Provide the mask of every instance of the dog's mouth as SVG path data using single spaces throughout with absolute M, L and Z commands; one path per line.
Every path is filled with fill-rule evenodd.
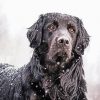
M 47 57 L 47 62 L 52 62 L 49 64 L 53 63 L 54 64 L 58 64 L 58 65 L 63 63 L 68 62 L 71 57 L 71 52 L 69 50 L 65 49 L 52 49 L 48 52 Z
M 68 58 L 68 56 L 66 52 L 58 52 L 58 53 L 54 55 L 53 60 L 56 62 L 65 62 Z
M 50 64 L 55 64 L 59 65 L 63 63 L 68 61 L 69 58 L 67 53 L 65 52 L 57 52 L 56 54 L 49 58 L 48 56 L 49 59 L 46 61 Z
M 56 60 L 56 62 L 62 62 L 63 61 L 63 57 L 62 56 L 58 56 Z
M 59 63 L 66 62 L 69 58 L 67 53 L 65 52 L 58 52 L 56 53 L 52 56 L 49 55 L 48 58 L 49 58 L 48 61 L 52 63 Z

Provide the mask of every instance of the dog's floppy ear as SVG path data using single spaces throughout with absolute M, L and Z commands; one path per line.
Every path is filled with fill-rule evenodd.
M 44 17 L 45 16 L 41 15 L 40 16 L 36 23 L 34 24 L 29 28 L 27 29 L 29 29 L 27 33 L 27 38 L 28 38 L 30 43 L 30 47 L 34 48 L 38 47 L 41 43 L 42 39 L 42 34 L 44 23 Z
M 78 28 L 78 33 L 76 42 L 75 47 L 75 52 L 79 55 L 84 54 L 84 49 L 88 46 L 89 42 L 89 36 L 86 30 L 83 25 L 82 21 L 78 18 L 76 17 Z

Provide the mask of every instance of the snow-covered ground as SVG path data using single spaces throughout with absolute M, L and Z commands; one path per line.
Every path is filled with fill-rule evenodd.
M 86 50 L 85 52 L 84 59 L 84 63 L 85 75 L 87 82 L 88 92 L 87 96 L 88 95 L 89 100 L 99 100 L 100 98 L 100 53 L 99 54 L 100 48 L 100 15 L 99 10 L 100 8 L 99 3 L 100 5 L 99 0 L 53 0 L 46 1 L 48 0 L 0 0 L 0 62 L 12 64 L 16 66 L 17 67 L 24 66 L 22 65 L 27 64 L 31 57 L 33 51 L 30 47 L 29 49 L 29 43 L 26 37 L 27 28 L 31 26 L 38 18 L 39 15 L 42 14 L 49 12 L 57 12 L 64 13 L 76 16 L 82 19 L 85 27 L 91 37 L 90 40 L 90 44 Z

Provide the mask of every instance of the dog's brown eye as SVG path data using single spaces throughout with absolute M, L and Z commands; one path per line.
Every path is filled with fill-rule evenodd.
M 57 26 L 56 25 L 52 23 L 53 24 L 48 25 L 48 28 L 49 32 L 52 32 L 56 30 L 57 28 Z
M 75 26 L 70 23 L 67 25 L 67 28 L 70 33 L 75 33 L 75 31 L 76 33 Z
M 49 31 L 50 32 L 51 32 L 55 31 L 58 27 L 58 22 L 54 20 L 53 23 L 49 24 L 47 28 Z

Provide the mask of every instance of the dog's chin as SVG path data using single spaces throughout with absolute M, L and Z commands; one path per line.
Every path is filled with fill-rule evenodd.
M 60 64 L 64 62 L 68 62 L 69 58 L 70 59 L 69 55 L 65 52 L 59 52 L 55 53 L 52 57 L 50 57 L 49 61 L 55 64 Z M 48 56 L 48 58 L 49 58 L 49 57 Z
M 54 55 L 53 60 L 56 62 L 66 62 L 68 59 L 69 58 L 67 53 L 63 52 L 58 52 L 58 53 Z

